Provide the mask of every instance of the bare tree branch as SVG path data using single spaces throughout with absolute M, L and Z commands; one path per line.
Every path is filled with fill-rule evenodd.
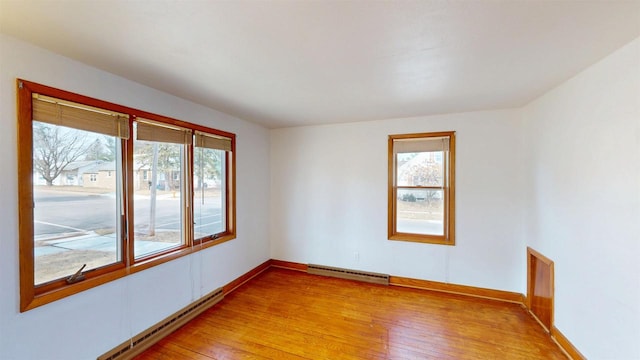
M 54 181 L 68 165 L 81 157 L 87 150 L 86 138 L 79 130 L 69 129 L 64 129 L 58 126 L 37 122 L 33 122 L 33 135 L 34 157 L 33 162 L 35 170 L 44 178 L 48 186 L 52 186 Z

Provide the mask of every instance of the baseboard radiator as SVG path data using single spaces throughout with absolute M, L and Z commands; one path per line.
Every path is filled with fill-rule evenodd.
M 356 270 L 346 269 L 312 264 L 308 264 L 307 269 L 307 273 L 314 274 L 345 279 L 354 280 L 385 285 L 389 285 L 389 280 L 390 276 L 386 274 L 375 273 Z
M 164 337 L 168 335 L 220 301 L 224 298 L 223 288 L 219 288 L 154 325 L 137 335 L 97 358 L 97 360 L 128 360 L 138 355 Z

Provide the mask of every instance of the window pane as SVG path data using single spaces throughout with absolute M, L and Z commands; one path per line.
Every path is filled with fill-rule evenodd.
M 120 140 L 116 137 L 33 121 L 33 159 L 34 227 L 35 285 L 73 275 L 85 263 L 85 271 L 120 261 L 120 247 L 121 183 Z
M 397 194 L 397 202 L 396 206 L 397 212 L 396 226 L 397 232 L 406 233 L 428 235 L 444 235 L 444 194 L 443 190 L 435 189 L 398 189 Z
M 181 144 L 134 140 L 134 147 L 134 246 L 134 254 L 136 258 L 142 257 L 184 244 L 183 225 L 183 218 L 184 188 L 182 183 L 184 168 L 184 151 L 185 146 Z
M 443 151 L 431 151 L 428 152 L 398 153 L 396 161 L 397 165 L 397 186 L 442 186 L 444 169 L 443 155 Z
M 194 238 L 198 239 L 220 233 L 226 231 L 226 217 L 224 213 L 224 196 L 226 192 L 225 170 L 224 166 L 225 158 L 225 152 L 220 150 L 196 147 L 194 151 L 194 221 L 195 223 Z

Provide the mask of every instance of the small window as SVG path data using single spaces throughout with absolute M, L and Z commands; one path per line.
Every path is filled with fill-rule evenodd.
M 135 258 L 141 258 L 186 244 L 185 228 L 186 220 L 186 190 L 179 179 L 185 174 L 186 158 L 186 146 L 190 145 L 192 141 L 191 130 L 166 125 L 138 118 L 135 124 L 134 158 L 136 162 L 150 168 L 152 185 L 148 190 L 144 189 L 138 191 L 134 197 L 134 248 Z
M 97 174 L 90 174 L 90 181 L 92 182 L 96 182 L 97 180 Z
M 388 236 L 390 240 L 399 240 L 454 245 L 455 219 L 454 192 L 455 132 L 430 133 L 397 135 L 389 135 L 389 173 L 388 208 Z
M 227 216 L 225 210 L 226 196 L 227 181 L 224 175 L 226 171 L 227 157 L 231 148 L 231 143 L 230 139 L 197 132 L 194 154 L 194 236 L 197 241 L 216 238 L 221 233 L 226 232 Z

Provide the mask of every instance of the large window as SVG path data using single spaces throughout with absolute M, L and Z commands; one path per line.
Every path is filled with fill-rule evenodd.
M 222 242 L 235 238 L 234 167 L 235 134 L 225 132 L 93 99 L 18 79 L 18 150 L 21 311 L 27 310 L 132 273 Z
M 123 173 L 121 163 L 116 161 L 122 139 L 128 138 L 127 115 L 91 108 L 41 95 L 34 94 L 32 99 L 33 113 L 32 131 L 33 209 L 34 285 L 41 285 L 72 274 L 84 266 L 83 271 L 89 271 L 118 263 L 122 258 L 120 248 L 121 241 L 122 195 L 122 182 L 108 181 L 106 177 L 98 183 L 99 170 L 114 171 L 121 178 Z
M 455 194 L 454 190 L 455 178 L 455 132 L 450 132 L 393 135 L 389 136 L 388 238 L 388 239 L 454 245 L 455 221 Z

